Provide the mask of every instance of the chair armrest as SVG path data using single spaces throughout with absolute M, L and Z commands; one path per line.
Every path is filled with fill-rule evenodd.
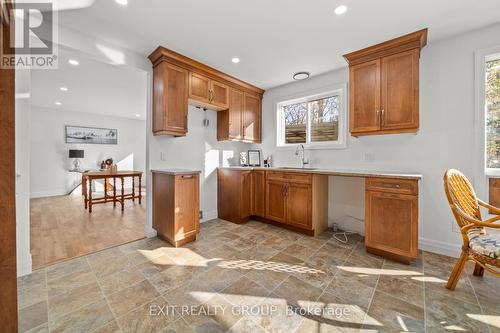
M 478 204 L 486 208 L 491 212 L 496 215 L 500 215 L 500 208 L 498 208 L 487 203 L 483 201 L 478 199 Z
M 484 221 L 478 220 L 474 218 L 473 218 L 466 214 L 458 207 L 452 206 L 452 210 L 453 210 L 459 214 L 460 216 L 472 224 L 465 226 L 460 229 L 465 232 L 470 229 L 477 227 L 486 227 L 491 228 L 500 229 L 500 224 L 494 224 L 494 222 L 496 222 L 500 220 L 500 215 L 498 215 L 494 217 Z

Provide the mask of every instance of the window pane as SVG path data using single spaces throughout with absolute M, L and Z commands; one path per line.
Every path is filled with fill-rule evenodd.
M 333 96 L 331 97 L 325 98 L 310 102 L 311 116 L 311 142 L 334 141 L 338 140 L 339 103 L 339 96 Z
M 300 143 L 306 143 L 306 131 L 307 103 L 299 103 L 288 105 L 283 107 L 283 112 L 285 123 L 285 143 L 289 144 Z
M 486 62 L 486 104 L 487 108 L 486 131 L 487 149 L 486 153 L 487 157 L 487 168 L 500 168 L 500 59 L 497 60 Z

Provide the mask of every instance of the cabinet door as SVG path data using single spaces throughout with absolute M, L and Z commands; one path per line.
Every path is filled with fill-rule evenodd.
M 244 218 L 248 217 L 252 215 L 253 207 L 253 190 L 252 171 L 241 171 L 240 174 L 241 185 L 240 190 L 241 199 L 240 204 L 240 218 Z
M 376 60 L 356 65 L 350 67 L 349 82 L 349 112 L 350 132 L 353 134 L 360 132 L 371 132 L 380 130 L 380 60 Z
M 382 192 L 366 191 L 365 198 L 365 234 L 366 238 L 365 242 L 366 246 L 398 255 L 409 257 L 416 257 L 418 254 L 417 236 L 418 228 L 418 196 Z
M 244 93 L 240 91 L 235 89 L 231 89 L 230 92 L 229 122 L 228 127 L 229 125 L 229 138 L 234 139 L 242 139 L 243 121 L 244 97 Z
M 286 205 L 286 223 L 299 227 L 307 229 L 311 229 L 311 211 L 312 197 L 311 186 L 302 184 L 291 183 L 287 186 L 286 193 L 287 200 Z
M 168 63 L 164 62 L 155 67 L 154 72 L 154 88 L 153 133 L 156 135 L 169 135 L 182 136 L 186 134 L 187 130 L 188 94 L 188 71 L 184 69 Z
M 419 70 L 419 50 L 415 49 L 407 52 L 400 53 L 382 58 L 381 67 L 381 97 L 382 121 L 381 126 L 383 130 L 406 129 L 418 128 L 419 124 L 418 106 L 419 94 L 418 92 L 419 88 L 418 76 Z
M 216 81 L 211 81 L 211 96 L 209 96 L 211 100 L 211 104 L 215 105 L 221 108 L 226 109 L 229 107 L 229 87 L 223 84 Z
M 275 221 L 284 223 L 286 218 L 286 202 L 285 191 L 286 183 L 277 181 L 266 181 L 266 218 Z
M 261 217 L 265 217 L 265 204 L 266 200 L 265 191 L 265 171 L 259 170 L 254 170 L 253 173 L 254 199 L 253 203 L 254 203 L 253 215 Z
M 177 175 L 175 181 L 175 203 L 176 201 L 175 210 L 175 241 L 197 233 L 199 230 L 199 175 Z
M 210 103 L 210 96 L 211 82 L 208 78 L 198 74 L 194 73 L 190 73 L 189 93 L 189 97 L 198 101 L 205 103 Z
M 246 93 L 243 95 L 245 96 L 243 118 L 243 136 L 244 140 L 256 142 L 261 142 L 261 101 L 260 97 Z

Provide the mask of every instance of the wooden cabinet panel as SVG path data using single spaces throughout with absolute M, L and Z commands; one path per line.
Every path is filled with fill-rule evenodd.
M 311 190 L 311 185 L 307 185 L 294 183 L 291 183 L 287 185 L 285 193 L 286 193 L 286 208 L 287 206 L 286 215 L 286 223 L 299 227 L 309 229 L 311 228 L 311 205 L 312 201 Z
M 351 133 L 376 131 L 380 130 L 380 59 L 350 67 L 349 84 L 349 95 L 350 129 Z
M 265 204 L 266 200 L 265 181 L 265 171 L 259 170 L 254 170 L 253 173 L 253 215 L 260 217 L 265 217 Z
M 500 178 L 491 178 L 493 177 L 489 178 L 489 197 L 488 195 L 489 200 L 489 204 L 498 208 L 500 208 Z M 490 213 L 494 213 L 491 210 Z
M 211 100 L 211 104 L 215 105 L 221 108 L 225 109 L 229 107 L 229 87 L 223 84 L 216 81 L 211 81 L 211 94 L 210 98 Z
M 373 178 L 369 177 L 371 178 L 366 178 L 366 190 L 369 190 L 383 192 L 399 193 L 401 194 L 418 195 L 418 180 L 403 179 L 381 178 Z
M 253 214 L 253 182 L 252 171 L 241 171 L 240 173 L 241 191 L 240 189 L 241 199 L 241 214 L 240 218 L 244 218 L 249 217 Z
M 229 125 L 228 123 L 229 131 L 229 138 L 236 139 L 241 139 L 243 132 L 243 122 L 244 98 L 244 93 L 240 91 L 235 89 L 230 89 L 230 107 L 228 111 L 229 115 Z
M 251 94 L 245 93 L 244 96 L 243 128 L 243 138 L 245 141 L 260 142 L 261 140 L 261 98 L 257 96 Z
M 190 72 L 189 95 L 190 98 L 195 99 L 204 103 L 210 103 L 210 98 L 211 82 L 209 78 L 203 76 L 196 73 Z
M 414 195 L 407 195 L 403 194 L 374 191 L 367 190 L 365 196 L 365 243 L 366 247 L 405 258 L 415 258 L 418 254 L 418 197 Z
M 278 222 L 284 223 L 286 220 L 286 200 L 285 193 L 286 183 L 278 181 L 266 180 L 266 218 Z
M 382 58 L 381 71 L 381 93 L 382 121 L 381 126 L 383 130 L 418 128 L 419 124 L 418 105 L 418 88 L 419 56 L 419 50 L 415 49 L 410 51 L 396 54 Z
M 175 198 L 176 230 L 175 239 L 183 239 L 199 232 L 199 175 L 177 175 L 175 181 Z
M 159 237 L 163 238 L 175 246 L 181 246 L 186 243 L 195 240 L 199 229 L 199 176 L 197 173 L 180 175 L 175 175 L 153 172 L 153 227 L 157 232 Z
M 165 135 L 184 136 L 187 132 L 188 87 L 188 72 L 182 68 L 168 63 L 161 63 L 154 68 L 153 74 L 154 78 L 153 103 L 153 122 L 152 126 L 154 135 Z

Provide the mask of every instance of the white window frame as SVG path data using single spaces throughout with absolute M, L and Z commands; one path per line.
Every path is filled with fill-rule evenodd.
M 276 146 L 277 149 L 296 149 L 297 143 L 289 144 L 285 143 L 285 120 L 282 110 L 283 106 L 304 102 L 309 102 L 320 99 L 333 96 L 338 96 L 339 100 L 338 141 L 311 142 L 311 123 L 309 117 L 310 112 L 309 108 L 306 118 L 306 143 L 303 143 L 304 147 L 310 149 L 345 149 L 347 146 L 347 84 L 339 84 L 341 85 L 332 86 L 307 92 L 281 98 L 275 102 Z

